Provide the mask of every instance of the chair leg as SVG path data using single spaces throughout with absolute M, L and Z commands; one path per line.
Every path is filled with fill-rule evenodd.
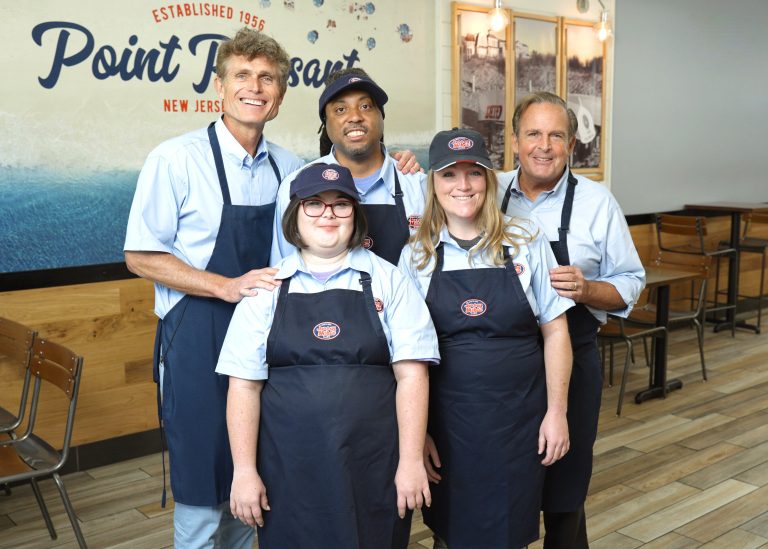
M 766 251 L 767 250 L 763 249 L 762 257 L 760 286 L 758 298 L 758 313 L 756 327 L 756 333 L 759 334 L 761 329 L 762 305 L 763 296 L 764 290 L 765 268 L 766 264 Z
M 31 486 L 46 525 L 50 535 L 51 539 L 57 539 L 57 534 L 54 527 L 49 513 L 36 479 L 30 479 Z
M 54 472 L 53 477 L 59 492 L 76 537 L 78 544 L 81 549 L 87 549 L 87 546 L 80 528 L 79 523 L 65 488 L 63 482 L 58 474 Z
M 624 368 L 621 381 L 616 415 L 620 416 L 622 407 L 626 384 L 627 377 L 630 363 L 630 359 L 632 355 L 633 346 L 630 340 L 626 340 L 627 347 L 627 351 L 625 361 Z
M 11 490 L 10 485 L 6 484 L 4 484 L 3 487 L 3 491 L 7 497 L 11 495 Z
M 614 345 L 611 341 L 609 344 L 609 358 L 610 356 L 609 363 L 609 387 L 612 387 L 614 382 Z
M 645 358 L 646 364 L 646 366 L 651 367 L 651 362 L 647 343 L 647 339 L 648 338 L 644 337 L 642 339 Z M 634 356 L 633 359 L 634 361 Z
M 703 380 L 707 381 L 707 377 L 704 354 L 704 333 L 703 325 L 698 319 L 694 318 L 693 320 L 697 334 L 701 364 Z

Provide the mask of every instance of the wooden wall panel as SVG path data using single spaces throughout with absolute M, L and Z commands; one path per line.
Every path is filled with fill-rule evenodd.
M 0 293 L 0 315 L 22 322 L 39 331 L 43 337 L 48 337 L 70 347 L 85 358 L 84 372 L 73 442 L 78 445 L 157 428 L 155 386 L 151 378 L 151 359 L 156 320 L 153 311 L 153 291 L 151 283 L 138 279 Z M 641 258 L 646 262 L 657 252 L 655 229 L 652 225 L 631 226 L 631 232 Z M 760 257 L 749 253 L 742 260 L 741 293 L 758 293 Z M 20 389 L 21 376 L 0 365 L 0 404 L 12 407 Z M 63 417 L 56 407 L 52 396 L 46 397 L 39 422 L 46 437 L 57 433 Z M 712 241 L 728 238 L 729 217 L 709 218 Z M 768 228 L 761 229 L 767 239 Z

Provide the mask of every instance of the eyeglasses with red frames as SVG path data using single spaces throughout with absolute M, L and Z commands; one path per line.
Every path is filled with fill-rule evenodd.
M 311 198 L 300 201 L 305 214 L 310 217 L 321 217 L 325 212 L 327 208 L 330 208 L 334 216 L 340 218 L 346 218 L 352 215 L 354 208 L 353 202 L 346 200 L 340 200 L 329 204 L 317 198 Z

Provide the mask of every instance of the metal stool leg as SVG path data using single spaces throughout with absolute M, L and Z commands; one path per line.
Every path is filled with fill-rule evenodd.
M 625 361 L 624 368 L 621 381 L 616 415 L 620 416 L 623 403 L 624 393 L 625 395 L 626 380 L 628 373 L 633 347 L 631 341 L 627 339 L 626 341 L 627 345 L 627 351 Z

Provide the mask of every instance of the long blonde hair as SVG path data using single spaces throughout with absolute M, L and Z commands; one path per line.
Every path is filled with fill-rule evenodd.
M 479 243 L 470 253 L 470 261 L 476 253 L 487 254 L 498 267 L 504 265 L 504 246 L 511 247 L 511 257 L 516 256 L 522 244 L 526 244 L 536 237 L 529 230 L 511 220 L 506 220 L 499 207 L 497 197 L 498 182 L 495 172 L 478 164 L 477 168 L 485 171 L 486 187 L 484 203 L 477 215 L 475 222 L 481 236 Z M 414 250 L 413 259 L 417 270 L 424 270 L 436 256 L 436 248 L 442 228 L 447 225 L 447 217 L 436 196 L 433 169 L 428 172 L 426 203 L 420 226 L 410 240 Z

